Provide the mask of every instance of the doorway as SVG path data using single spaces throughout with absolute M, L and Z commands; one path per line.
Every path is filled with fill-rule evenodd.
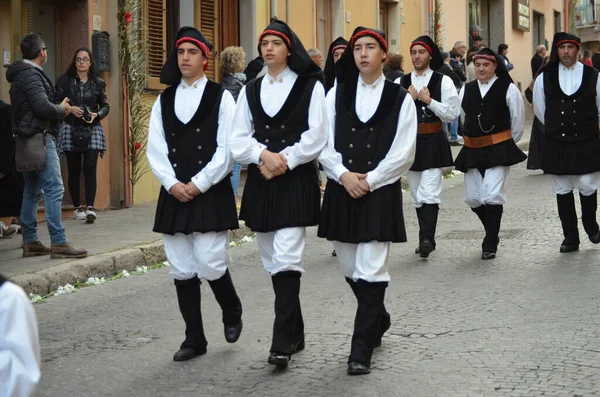
M 532 19 L 533 21 L 531 33 L 532 35 L 532 50 L 535 52 L 536 47 L 540 44 L 546 44 L 545 36 L 544 31 L 545 33 L 545 21 L 544 14 L 534 11 L 533 12 Z
M 58 78 L 58 63 L 60 59 L 57 28 L 57 9 L 53 2 L 40 0 L 22 1 L 23 28 L 24 30 L 23 35 L 34 32 L 41 34 L 49 53 L 49 61 L 43 66 L 43 70 L 53 83 Z

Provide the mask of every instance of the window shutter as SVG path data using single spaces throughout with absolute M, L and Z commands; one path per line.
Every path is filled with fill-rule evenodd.
M 23 14 L 24 19 L 23 22 L 23 27 L 24 31 L 23 34 L 25 35 L 33 32 L 33 1 L 29 0 L 30 1 L 25 1 L 22 6 L 23 7 L 25 11 Z
M 201 0 L 200 5 L 201 8 L 200 13 L 200 30 L 203 34 L 214 46 L 212 55 L 209 60 L 209 66 L 206 72 L 207 77 L 214 80 L 215 78 L 215 57 L 218 51 L 217 43 L 215 39 L 215 2 L 212 0 Z
M 167 55 L 167 7 L 166 0 L 147 0 L 147 11 L 148 39 L 149 48 L 148 51 L 148 71 L 150 78 L 159 78 L 162 67 L 166 61 Z

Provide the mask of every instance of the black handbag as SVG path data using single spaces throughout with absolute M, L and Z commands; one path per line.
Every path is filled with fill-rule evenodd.
M 73 141 L 74 151 L 79 152 L 87 151 L 91 140 L 93 130 L 92 127 L 82 126 L 78 127 L 74 127 L 73 132 Z
M 46 165 L 46 134 L 42 133 L 38 133 L 29 138 L 24 138 L 20 136 L 15 136 L 16 151 L 15 152 L 15 163 L 17 171 L 21 172 L 38 171 L 44 170 Z

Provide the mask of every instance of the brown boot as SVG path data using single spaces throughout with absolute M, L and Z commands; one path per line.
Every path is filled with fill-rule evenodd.
M 51 245 L 51 259 L 74 258 L 85 258 L 88 254 L 85 249 L 79 249 L 68 243 L 58 245 Z
M 39 241 L 27 243 L 24 242 L 22 243 L 23 257 L 30 257 L 47 255 L 51 255 L 51 249 L 43 244 Z

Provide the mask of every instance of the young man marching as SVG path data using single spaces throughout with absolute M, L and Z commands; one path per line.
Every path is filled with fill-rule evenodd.
M 573 191 L 578 188 L 581 203 L 582 221 L 586 233 L 593 244 L 600 244 L 600 229 L 596 219 L 597 205 L 597 190 L 600 185 L 600 134 L 598 126 L 600 107 L 600 82 L 598 71 L 576 60 L 580 47 L 580 37 L 561 32 L 555 34 L 551 51 L 550 60 L 536 80 L 534 88 L 534 110 L 537 117 L 545 126 L 546 131 L 542 157 L 541 167 L 545 173 L 553 175 L 552 188 L 557 197 L 558 213 L 562 224 L 564 239 L 560 247 L 560 253 L 577 252 L 580 243 L 577 216 Z
M 324 75 L 325 83 L 324 81 L 325 91 L 326 95 L 330 89 L 336 85 L 336 65 L 341 56 L 349 42 L 342 37 L 337 37 L 330 45 L 327 55 L 324 71 Z
M 455 168 L 465 173 L 465 186 L 466 196 L 465 201 L 478 216 L 485 228 L 485 237 L 482 244 L 482 260 L 495 259 L 499 240 L 499 233 L 504 204 L 506 200 L 506 180 L 511 166 L 526 160 L 526 156 L 516 145 L 523 133 L 525 113 L 522 95 L 510 77 L 504 63 L 492 49 L 484 48 L 473 56 L 477 79 L 465 85 L 459 94 L 462 108 L 464 144 L 455 161 Z
M 338 85 L 329 92 L 326 102 L 330 125 L 327 144 L 319 159 L 328 177 L 318 235 L 334 242 L 341 271 L 356 297 L 358 302 L 347 372 L 351 375 L 369 374 L 373 349 L 381 344 L 381 337 L 392 324 L 384 305 L 385 291 L 390 280 L 386 265 L 391 242 L 406 242 L 406 236 L 402 208 L 401 175 L 408 170 L 414 159 L 417 130 L 417 120 L 414 102 L 405 89 L 385 79 L 381 69 L 387 54 L 387 45 L 383 32 L 358 26 L 354 32 L 347 48 L 338 63 Z
M 227 147 L 227 143 L 235 110 L 235 103 L 230 93 L 204 75 L 212 45 L 195 27 L 182 27 L 177 34 L 175 45 L 161 72 L 161 82 L 170 86 L 159 97 L 153 107 L 150 122 L 147 155 L 150 166 L 162 185 L 159 197 L 153 231 L 163 234 L 165 251 L 171 267 L 170 274 L 175 280 L 179 306 L 186 325 L 186 338 L 174 356 L 174 361 L 184 361 L 207 352 L 207 343 L 203 328 L 200 298 L 200 278 L 207 280 L 222 310 L 225 339 L 230 343 L 237 342 L 242 330 L 242 308 L 229 272 L 228 230 L 238 228 L 235 200 L 228 175 L 232 168 L 233 161 Z
M 320 192 L 315 161 L 326 142 L 326 117 L 324 109 L 324 89 L 319 79 L 322 74 L 321 70 L 311 59 L 295 33 L 283 22 L 275 19 L 259 37 L 259 51 L 265 60 L 268 68 L 267 75 L 252 81 L 242 89 L 239 95 L 230 147 L 234 159 L 249 166 L 240 215 L 250 229 L 256 232 L 262 263 L 270 275 L 275 295 L 275 316 L 272 341 L 268 363 L 283 368 L 288 366 L 292 354 L 304 348 L 304 326 L 299 297 L 300 279 L 303 272 L 302 257 L 305 244 L 306 227 L 319 223 Z
M 407 89 L 415 103 L 417 109 L 418 123 L 417 146 L 415 160 L 408 173 L 408 181 L 419 224 L 419 245 L 415 251 L 422 258 L 427 258 L 436 247 L 435 234 L 438 216 L 442 186 L 443 168 L 453 166 L 453 161 L 450 146 L 443 129 L 443 123 L 449 123 L 458 118 L 460 111 L 460 103 L 456 89 L 451 78 L 435 71 L 445 64 L 440 50 L 429 36 L 421 36 L 414 40 L 410 47 L 411 58 L 414 68 L 413 72 L 394 81 Z

